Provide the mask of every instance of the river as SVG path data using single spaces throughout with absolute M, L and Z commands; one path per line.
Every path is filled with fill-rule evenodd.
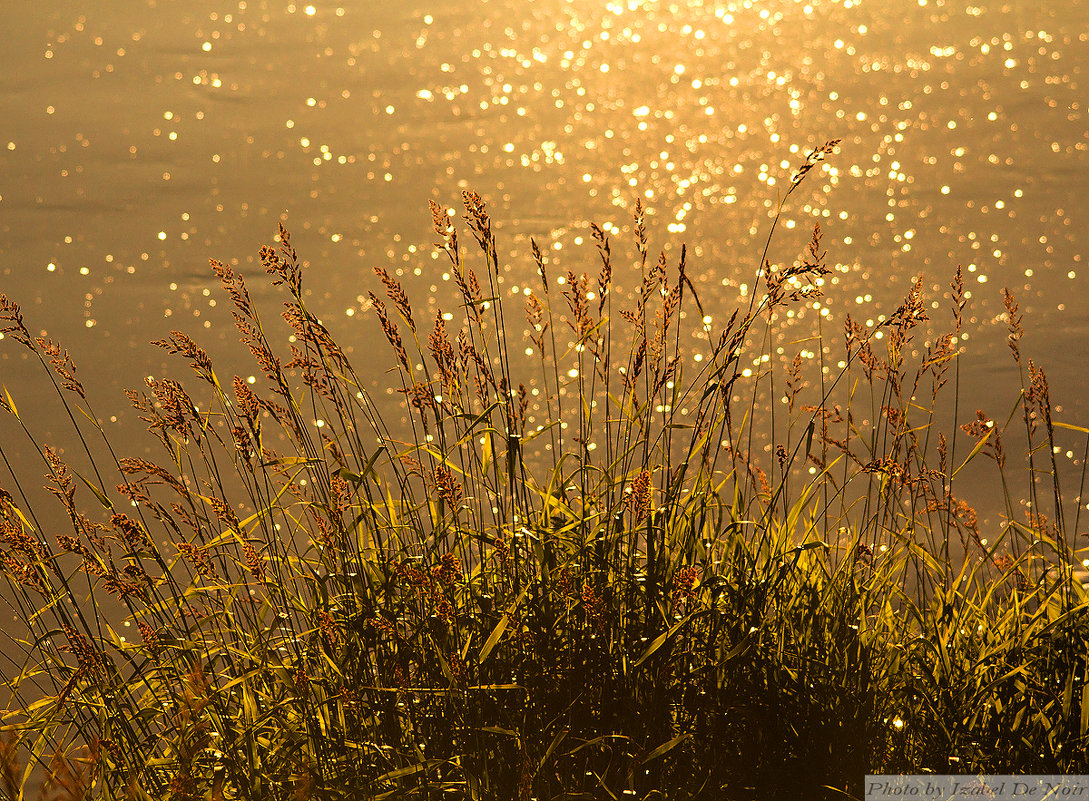
M 1018 369 L 1010 357 L 1002 287 L 1011 288 L 1025 317 L 1022 351 L 1046 368 L 1058 420 L 1089 424 L 1087 269 L 1089 2 L 924 0 L 613 0 L 366 0 L 308 4 L 259 0 L 98 0 L 94 3 L 8 1 L 0 77 L 0 289 L 21 304 L 29 326 L 68 347 L 111 438 L 139 442 L 140 425 L 120 390 L 185 368 L 147 342 L 180 327 L 206 347 L 225 373 L 253 374 L 206 262 L 210 256 L 237 264 L 262 302 L 275 300 L 255 257 L 284 221 L 308 267 L 309 300 L 381 394 L 391 363 L 367 300 L 376 264 L 399 276 L 421 307 L 454 294 L 434 253 L 428 198 L 455 208 L 463 188 L 480 192 L 493 212 L 509 292 L 535 281 L 529 238 L 550 252 L 555 274 L 597 270 L 589 222 L 607 226 L 619 264 L 634 257 L 629 221 L 636 197 L 647 205 L 652 249 L 666 248 L 672 262 L 687 242 L 689 275 L 716 323 L 751 292 L 771 213 L 806 151 L 834 138 L 842 144 L 787 203 L 770 259 L 788 263 L 803 251 L 815 221 L 821 225 L 833 275 L 821 304 L 836 343 L 846 314 L 869 323 L 892 311 L 921 274 L 934 333 L 948 326 L 947 284 L 961 264 L 969 297 L 959 391 L 966 420 L 980 407 L 1003 419 L 1017 401 Z M 0 342 L 0 376 L 43 441 L 71 442 L 64 420 L 23 348 Z M 43 472 L 8 420 L 0 433 L 30 477 Z M 1059 460 L 1077 475 L 1084 439 L 1065 434 Z

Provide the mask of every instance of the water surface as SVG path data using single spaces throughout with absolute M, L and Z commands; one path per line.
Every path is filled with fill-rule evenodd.
M 535 281 L 528 238 L 549 249 L 556 274 L 597 270 L 589 222 L 607 225 L 618 261 L 631 260 L 630 213 L 637 196 L 648 206 L 653 248 L 665 247 L 674 263 L 682 241 L 689 245 L 689 271 L 711 316 L 721 320 L 750 292 L 772 211 L 805 152 L 831 138 L 842 139 L 839 152 L 790 199 L 770 258 L 794 260 L 819 221 L 835 273 L 824 300 L 783 321 L 808 336 L 821 313 L 827 331 L 839 332 L 847 313 L 866 323 L 895 308 L 917 275 L 923 276 L 936 332 L 948 325 L 945 296 L 954 269 L 962 264 L 971 300 L 960 389 L 963 407 L 1003 419 L 1016 402 L 1017 368 L 1008 354 L 1001 288 L 1015 292 L 1029 330 L 1021 349 L 1046 368 L 1060 419 L 1087 423 L 1086 188 L 1089 184 L 1085 75 L 1089 62 L 1089 1 L 999 3 L 929 0 L 700 1 L 488 0 L 318 2 L 101 0 L 93 4 L 44 0 L 9 4 L 0 96 L 0 287 L 20 302 L 32 331 L 45 332 L 70 348 L 100 416 L 125 439 L 140 430 L 119 389 L 185 368 L 146 343 L 177 327 L 192 333 L 214 356 L 223 374 L 253 375 L 207 267 L 209 256 L 236 263 L 256 293 L 273 303 L 255 256 L 284 220 L 309 267 L 310 301 L 381 392 L 389 360 L 366 300 L 377 264 L 400 276 L 419 305 L 454 295 L 432 250 L 428 198 L 455 207 L 464 188 L 480 191 L 493 210 L 511 293 Z M 15 342 L 0 346 L 0 375 L 44 440 L 67 441 L 57 410 L 42 401 L 43 383 Z M 1081 466 L 1077 438 L 1059 456 L 1073 469 Z M 11 452 L 27 454 L 4 422 Z

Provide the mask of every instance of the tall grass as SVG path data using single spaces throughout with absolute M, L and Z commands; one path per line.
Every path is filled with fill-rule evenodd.
M 463 225 L 477 245 L 472 258 L 447 210 L 432 203 L 433 226 L 457 289 L 446 310 L 424 320 L 395 277 L 376 269 L 384 297 L 369 297 L 410 417 L 391 428 L 330 331 L 307 309 L 300 261 L 284 228 L 260 261 L 284 294 L 289 358 L 234 268 L 211 262 L 262 380 L 220 375 L 200 344 L 178 330 L 156 344 L 190 363 L 190 380 L 154 379 L 128 396 L 162 449 L 159 461 L 115 454 L 66 350 L 29 334 L 17 304 L 0 295 L 0 329 L 15 347 L 29 350 L 54 384 L 92 467 L 81 474 L 26 430 L 71 529 L 46 535 L 44 510 L 29 502 L 35 468 L 9 464 L 9 489 L 0 493 L 1 558 L 15 612 L 27 629 L 7 674 L 0 785 L 8 798 L 32 797 L 33 776 L 45 776 L 48 799 L 461 799 L 859 797 L 866 772 L 1085 772 L 1089 721 L 1086 594 L 1076 575 L 1078 514 L 1060 490 L 1056 437 L 1089 434 L 1054 420 L 1045 374 L 1017 350 L 1023 324 L 1014 298 L 1006 293 L 1012 353 L 1023 370 L 1016 412 L 997 424 L 982 414 L 942 428 L 937 417 L 941 392 L 957 393 L 959 342 L 967 300 L 958 270 L 949 288 L 950 328 L 925 346 L 913 340 L 927 318 L 920 279 L 902 305 L 876 326 L 827 331 L 820 315 L 807 352 L 781 365 L 784 313 L 815 301 L 828 274 L 819 226 L 799 261 L 778 267 L 761 255 L 757 291 L 716 330 L 707 320 L 682 247 L 677 265 L 652 256 L 640 205 L 634 209 L 634 299 L 616 296 L 612 241 L 596 226 L 597 275 L 554 275 L 542 249 L 531 246 L 540 282 L 521 310 L 504 288 L 493 224 L 479 196 L 465 193 Z M 996 536 L 983 536 L 973 510 L 953 492 L 965 464 L 992 458 L 1008 514 Z M 792 178 L 779 209 L 838 143 L 811 152 Z M 1027 438 L 1026 463 L 1012 467 L 1003 448 L 1015 428 Z M 22 425 L 16 398 L 5 389 L 2 406 Z

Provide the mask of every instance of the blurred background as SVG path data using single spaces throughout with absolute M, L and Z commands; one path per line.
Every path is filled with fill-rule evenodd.
M 802 253 L 818 221 L 834 272 L 823 297 L 783 319 L 784 357 L 820 358 L 813 335 L 840 344 L 846 314 L 869 325 L 893 311 L 920 275 L 932 322 L 916 341 L 916 359 L 931 338 L 949 329 L 948 284 L 960 264 L 970 296 L 958 393 L 965 422 L 980 408 L 1001 421 L 1017 409 L 1018 369 L 1007 348 L 1003 286 L 1015 292 L 1028 332 L 1020 348 L 1046 369 L 1058 420 L 1089 424 L 1087 320 L 1089 141 L 1086 107 L 1089 60 L 1089 4 L 1086 0 L 986 2 L 959 0 L 445 0 L 363 0 L 308 4 L 262 0 L 99 0 L 6 2 L 7 33 L 0 68 L 0 290 L 21 304 L 28 326 L 68 347 L 107 435 L 139 452 L 148 440 L 121 390 L 186 368 L 147 342 L 184 329 L 211 353 L 221 376 L 258 374 L 241 346 L 207 259 L 228 261 L 247 277 L 252 293 L 274 313 L 280 297 L 264 277 L 256 254 L 284 221 L 307 268 L 308 300 L 394 415 L 400 402 L 384 373 L 393 363 L 367 301 L 377 264 L 402 281 L 424 318 L 457 304 L 445 257 L 434 252 L 428 198 L 459 211 L 462 189 L 480 192 L 492 212 L 510 294 L 538 287 L 529 238 L 549 252 L 552 276 L 600 269 L 588 226 L 595 221 L 611 234 L 619 295 L 637 286 L 630 214 L 637 197 L 647 206 L 652 257 L 664 247 L 672 265 L 687 242 L 689 274 L 715 324 L 750 296 L 772 215 L 805 153 L 829 139 L 842 139 L 839 149 L 790 199 L 768 258 L 788 264 Z M 68 424 L 24 348 L 0 342 L 0 378 L 41 441 L 71 444 Z M 17 469 L 36 453 L 6 417 L 0 436 Z M 1081 473 L 1085 437 L 1077 434 L 1058 456 L 1076 479 Z M 998 520 L 982 486 L 975 501 L 993 524 Z

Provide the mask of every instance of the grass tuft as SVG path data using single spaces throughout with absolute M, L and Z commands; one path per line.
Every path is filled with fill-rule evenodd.
M 409 414 L 404 427 L 389 424 L 331 332 L 307 307 L 302 264 L 284 228 L 260 260 L 283 294 L 288 353 L 252 301 L 244 278 L 223 262 L 211 261 L 262 380 L 220 375 L 201 345 L 179 330 L 156 344 L 188 363 L 189 379 L 152 379 L 128 397 L 162 450 L 157 460 L 116 455 L 66 350 L 29 334 L 17 304 L 0 295 L 0 332 L 36 358 L 61 399 L 91 469 L 82 474 L 28 430 L 6 389 L 2 406 L 25 430 L 69 529 L 56 532 L 28 499 L 34 468 L 19 465 L 0 494 L 0 564 L 25 635 L 16 638 L 0 752 L 0 786 L 8 799 L 31 798 L 33 776 L 44 777 L 42 799 L 462 799 L 859 797 L 864 773 L 1086 773 L 1089 720 L 1086 595 L 1079 577 L 1078 516 L 1060 488 L 1055 442 L 1089 431 L 1055 420 L 1045 373 L 1017 349 L 1023 325 L 1014 296 L 1005 293 L 1012 352 L 1023 374 L 1016 408 L 1003 423 L 982 413 L 942 428 L 938 397 L 957 395 L 959 346 L 967 301 L 959 269 L 950 283 L 948 329 L 918 343 L 929 321 L 920 278 L 889 317 L 869 328 L 848 317 L 838 334 L 819 318 L 809 340 L 784 331 L 785 314 L 819 298 L 828 270 L 820 226 L 796 263 L 776 265 L 762 252 L 756 292 L 717 329 L 709 324 L 682 247 L 677 264 L 651 253 L 641 203 L 634 208 L 634 293 L 627 299 L 613 284 L 621 270 L 605 230 L 591 229 L 600 268 L 558 282 L 542 249 L 530 245 L 540 282 L 519 310 L 503 288 L 495 233 L 483 199 L 465 192 L 463 221 L 478 255 L 463 247 L 447 211 L 432 202 L 432 223 L 458 292 L 431 322 L 385 269 L 370 300 Z M 997 537 L 984 536 L 975 512 L 955 491 L 961 471 L 978 459 L 993 460 L 1007 514 Z M 837 144 L 831 141 L 805 157 L 779 208 Z M 1028 446 L 1016 470 L 1005 449 L 1018 430 Z M 516 320 L 524 313 L 532 358 L 525 359 Z

